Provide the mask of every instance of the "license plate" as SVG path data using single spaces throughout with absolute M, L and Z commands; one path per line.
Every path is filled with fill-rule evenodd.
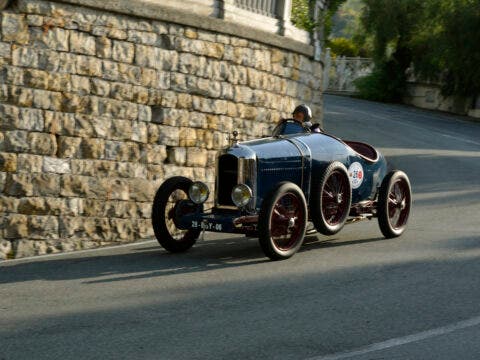
M 208 221 L 207 220 L 201 221 L 194 221 L 196 220 L 192 221 L 191 227 L 194 229 L 200 229 L 208 231 L 222 231 L 222 224 Z

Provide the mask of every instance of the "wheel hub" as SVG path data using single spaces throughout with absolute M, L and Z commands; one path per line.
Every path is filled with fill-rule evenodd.
M 291 217 L 290 219 L 289 217 L 288 224 L 288 231 L 291 232 L 295 226 L 296 220 L 296 218 L 295 217 Z

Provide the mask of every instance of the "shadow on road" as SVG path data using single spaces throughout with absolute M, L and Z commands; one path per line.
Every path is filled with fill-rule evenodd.
M 171 254 L 165 251 L 159 246 L 154 246 L 136 249 L 130 249 L 131 253 L 110 255 L 87 256 L 64 259 L 49 259 L 13 265 L 2 267 L 0 273 L 0 284 L 39 280 L 55 281 L 80 279 L 90 284 L 122 281 L 208 271 L 217 269 L 238 268 L 271 261 L 263 255 L 256 238 L 229 238 L 201 241 L 188 252 L 181 254 Z M 385 238 L 377 238 L 348 241 L 339 241 L 335 238 L 325 239 L 320 236 L 308 236 L 299 252 L 303 252 L 326 248 L 357 245 L 372 242 L 385 241 Z M 102 276 L 109 277 L 105 279 L 88 280 Z
M 407 259 L 384 262 L 379 258 L 352 265 L 342 264 L 343 258 L 338 259 L 339 265 L 325 270 L 296 271 L 294 262 L 271 263 L 276 270 L 268 276 L 259 271 L 255 277 L 230 279 L 231 272 L 222 273 L 226 281 L 210 281 L 195 285 L 187 282 L 189 277 L 179 277 L 178 284 L 165 289 L 159 283 L 136 304 L 118 302 L 95 308 L 53 313 L 40 318 L 20 319 L 0 329 L 0 336 L 8 346 L 3 348 L 6 358 L 28 359 L 34 347 L 36 358 L 67 358 L 73 354 L 82 354 L 82 358 L 160 358 L 177 359 L 195 358 L 200 359 L 297 359 L 342 351 L 447 325 L 479 315 L 479 288 L 471 285 L 478 283 L 480 243 L 475 243 L 474 239 L 460 237 L 448 241 L 444 246 L 466 245 L 469 249 L 453 258 L 428 256 L 424 258 Z M 175 267 L 185 266 L 185 272 L 206 270 L 210 264 L 220 263 L 225 256 L 257 262 L 266 261 L 252 243 L 235 240 L 231 253 L 224 248 L 204 247 L 183 256 L 166 254 L 153 248 L 131 254 L 91 258 L 85 261 L 71 260 L 54 261 L 54 270 L 47 270 L 43 263 L 25 264 L 12 267 L 8 273 L 17 281 L 39 278 L 54 280 L 62 278 L 86 278 L 114 271 L 125 274 L 137 271 L 152 271 L 153 276 L 160 276 L 159 270 L 173 271 Z M 337 246 L 333 243 L 319 243 L 318 247 Z M 59 343 L 52 349 L 52 340 Z M 126 295 L 135 296 L 133 289 Z

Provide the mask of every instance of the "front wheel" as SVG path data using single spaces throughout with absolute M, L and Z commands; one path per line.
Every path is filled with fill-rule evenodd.
M 307 219 L 307 207 L 305 198 L 301 189 L 295 184 L 288 182 L 283 182 L 278 185 L 264 200 L 259 216 L 258 228 L 259 240 L 262 249 L 266 256 L 273 260 L 279 260 L 286 259 L 294 255 L 298 250 L 302 244 L 305 234 Z
M 160 187 L 155 196 L 152 208 L 152 224 L 157 241 L 168 251 L 174 253 L 183 252 L 191 248 L 195 243 L 200 233 L 200 229 L 192 229 L 182 230 L 177 227 L 176 220 L 179 217 L 202 209 L 202 205 L 195 205 L 188 200 L 188 190 L 192 182 L 189 178 L 178 176 L 167 179 Z
M 378 202 L 378 221 L 382 234 L 387 238 L 392 238 L 400 236 L 404 232 L 406 228 L 411 208 L 412 199 L 411 194 L 411 188 L 409 180 L 406 174 L 402 171 L 394 170 L 387 174 L 382 182 L 379 193 Z

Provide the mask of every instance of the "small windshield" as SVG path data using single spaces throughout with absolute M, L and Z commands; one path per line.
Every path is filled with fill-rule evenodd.
M 282 135 L 288 135 L 293 134 L 306 133 L 310 132 L 308 128 L 306 128 L 299 122 L 293 119 L 284 119 L 275 127 L 272 133 L 273 138 L 274 137 Z

